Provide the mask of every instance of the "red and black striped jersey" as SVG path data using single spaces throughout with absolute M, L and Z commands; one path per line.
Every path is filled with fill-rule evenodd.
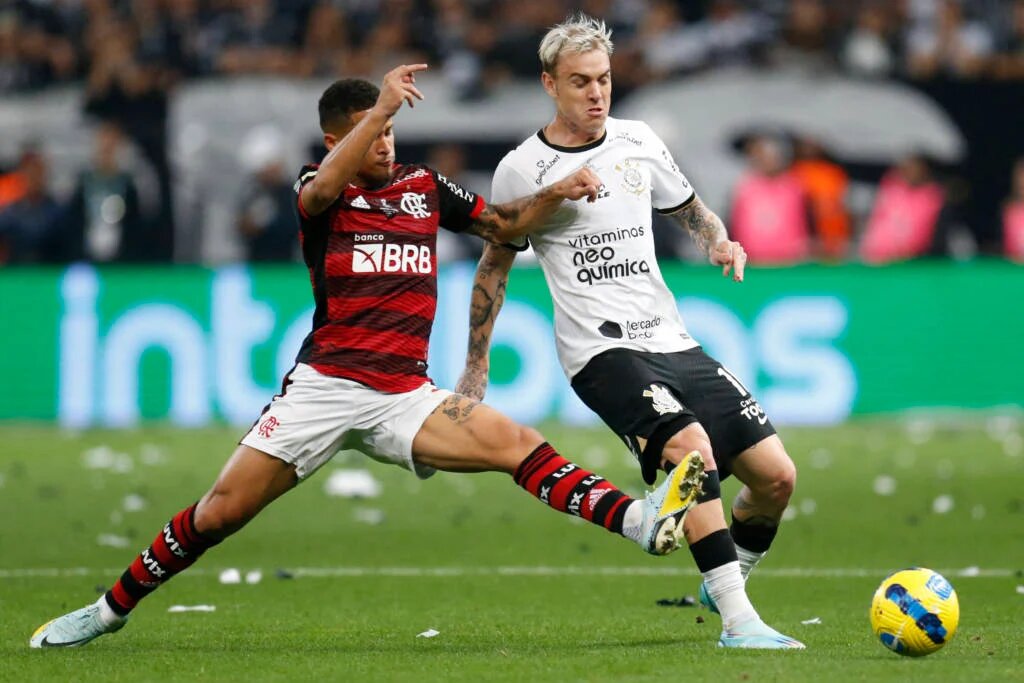
M 380 391 L 392 393 L 411 391 L 429 380 L 427 373 L 428 342 L 436 310 L 437 284 L 436 237 L 439 226 L 457 232 L 465 231 L 486 205 L 480 197 L 424 165 L 395 165 L 392 183 L 374 190 L 349 185 L 335 203 L 317 217 L 306 214 L 299 199 L 304 186 L 317 175 L 318 165 L 306 165 L 295 184 L 302 250 L 310 275 L 315 302 L 312 330 L 305 340 L 296 359 L 324 374 L 354 380 Z

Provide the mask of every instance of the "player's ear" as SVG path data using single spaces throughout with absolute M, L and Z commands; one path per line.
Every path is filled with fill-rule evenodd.
M 328 151 L 332 150 L 337 143 L 339 139 L 334 135 L 330 133 L 324 133 L 323 140 L 324 144 Z
M 553 98 L 557 96 L 557 90 L 555 81 L 552 75 L 545 71 L 542 71 L 541 76 L 542 84 L 546 92 Z

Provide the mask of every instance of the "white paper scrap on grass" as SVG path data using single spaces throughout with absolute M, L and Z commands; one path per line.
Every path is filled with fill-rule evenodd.
M 213 612 L 217 609 L 214 605 L 202 604 L 197 605 L 173 605 L 168 608 L 168 612 L 172 613 L 195 612 Z
M 416 637 L 431 638 L 436 637 L 440 632 L 432 628 L 427 630 L 416 635 Z
M 820 617 L 813 617 L 813 618 L 802 620 L 800 624 L 807 625 L 818 625 L 822 623 Z

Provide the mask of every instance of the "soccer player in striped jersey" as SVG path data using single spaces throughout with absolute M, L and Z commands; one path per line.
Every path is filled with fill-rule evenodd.
M 381 90 L 363 80 L 341 80 L 325 90 L 318 107 L 328 154 L 318 166 L 304 167 L 295 185 L 300 238 L 316 304 L 312 328 L 281 388 L 239 444 L 211 488 L 196 503 L 177 512 L 100 600 L 42 625 L 30 638 L 31 647 L 75 647 L 121 628 L 138 602 L 245 524 L 271 502 L 309 476 L 341 449 L 356 449 L 375 459 L 405 467 L 424 479 L 439 469 L 456 472 L 501 471 L 545 504 L 626 537 L 656 556 L 674 551 L 682 534 L 683 518 L 700 494 L 704 464 L 697 450 L 645 499 L 633 499 L 603 478 L 562 457 L 539 433 L 470 398 L 435 387 L 427 375 L 427 344 L 435 313 L 437 293 L 435 243 L 438 228 L 466 231 L 496 243 L 512 241 L 567 202 L 596 199 L 600 179 L 586 168 L 534 194 L 493 206 L 426 166 L 396 164 L 392 119 L 402 106 L 423 99 L 414 78 L 426 65 L 401 66 L 386 74 Z

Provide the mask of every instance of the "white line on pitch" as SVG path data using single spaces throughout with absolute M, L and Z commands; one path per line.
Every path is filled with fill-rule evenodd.
M 503 576 L 681 576 L 698 576 L 697 569 L 682 567 L 603 566 L 508 566 L 486 567 L 377 567 L 338 566 L 334 567 L 305 567 L 285 568 L 293 577 L 326 578 L 369 577 L 454 577 L 498 575 Z M 857 568 L 794 568 L 759 568 L 756 572 L 757 577 L 798 578 L 841 578 L 882 577 L 899 568 L 879 569 Z M 0 579 L 29 578 L 68 578 L 92 576 L 116 576 L 122 573 L 122 569 L 73 567 L 69 568 L 44 568 L 0 569 Z M 965 578 L 977 577 L 990 578 L 1006 578 L 1014 575 L 1014 570 L 998 568 L 984 569 L 971 567 L 955 569 L 939 569 L 940 573 L 950 577 Z M 185 572 L 183 576 L 211 576 L 219 573 L 220 568 L 196 567 Z

